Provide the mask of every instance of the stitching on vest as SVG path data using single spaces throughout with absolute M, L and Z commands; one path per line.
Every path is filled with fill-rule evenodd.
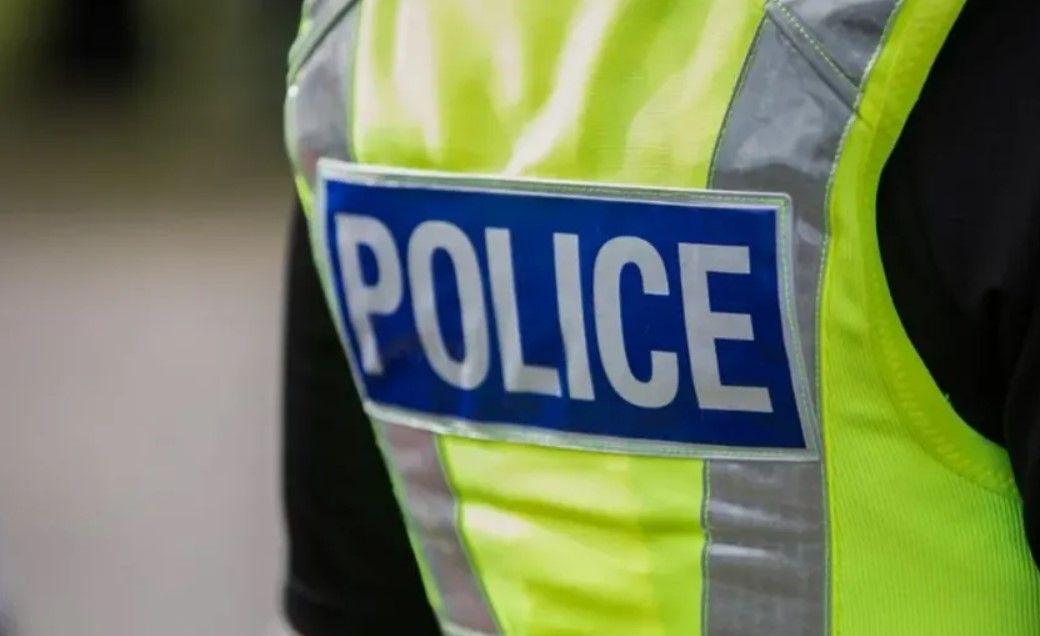
M 704 535 L 704 543 L 701 553 L 701 579 L 702 583 L 701 596 L 701 634 L 709 634 L 709 624 L 711 596 L 710 591 L 710 553 L 713 542 L 712 531 L 709 522 L 709 509 L 711 498 L 711 487 L 710 472 L 711 460 L 704 460 L 702 464 L 702 481 L 703 485 L 700 515 L 700 525 Z
M 770 15 L 779 12 L 785 20 L 817 54 L 820 60 L 824 62 L 838 75 L 849 82 L 852 87 L 857 88 L 857 83 L 848 72 L 842 69 L 834 59 L 830 56 L 819 42 L 805 27 L 797 16 L 781 2 L 774 0 L 769 3 L 768 7 L 775 8 L 775 11 L 766 11 Z
M 819 57 L 812 51 L 807 51 L 804 43 L 799 36 L 773 18 L 772 23 L 777 33 L 777 38 L 782 46 L 794 53 L 797 58 L 808 65 L 817 79 L 851 112 L 858 114 L 859 89 L 849 83 L 845 77 L 837 74 L 829 67 L 822 64 Z

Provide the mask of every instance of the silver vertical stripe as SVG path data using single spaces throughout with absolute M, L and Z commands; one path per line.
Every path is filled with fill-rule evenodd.
M 352 102 L 355 60 L 360 18 L 360 1 L 341 0 L 337 3 L 322 0 L 313 4 L 318 16 L 323 16 L 330 24 L 315 24 L 301 36 L 294 48 L 304 47 L 291 73 L 285 107 L 285 126 L 287 147 L 297 173 L 303 175 L 313 192 L 318 159 L 328 157 L 343 160 L 353 159 L 350 110 Z
M 768 19 L 761 27 L 742 86 L 730 109 L 725 130 L 716 154 L 711 187 L 717 189 L 785 192 L 791 197 L 794 216 L 794 282 L 796 314 L 810 386 L 815 387 L 816 303 L 824 234 L 824 212 L 827 182 L 843 129 L 852 110 L 780 27 Z
M 746 635 L 757 634 L 808 635 L 824 633 L 826 610 L 826 547 L 825 516 L 820 463 L 710 461 L 708 465 L 706 517 L 709 536 L 707 571 L 707 635 Z
M 441 464 L 435 433 L 410 427 L 375 421 L 397 476 L 402 505 L 407 512 L 410 529 L 422 552 L 441 599 L 440 618 L 442 628 L 446 634 L 498 634 L 498 629 L 486 597 L 472 569 L 457 526 L 457 504 L 455 495 L 447 481 Z
M 770 2 L 717 148 L 710 185 L 716 189 L 784 192 L 791 195 L 795 217 L 794 277 L 798 323 L 806 366 L 816 393 L 817 298 L 826 232 L 825 218 L 828 181 L 868 63 L 877 48 L 896 0 L 788 0 Z M 706 556 L 705 633 L 712 635 L 824 635 L 828 622 L 827 531 L 823 461 L 785 462 L 711 460 L 706 463 L 706 497 L 704 520 L 708 541 Z M 804 11 L 811 22 L 805 23 L 798 12 Z

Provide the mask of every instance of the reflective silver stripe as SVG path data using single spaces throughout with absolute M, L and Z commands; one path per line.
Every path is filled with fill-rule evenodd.
M 892 0 L 780 0 L 781 8 L 789 11 L 835 60 L 856 85 L 860 85 L 872 57 L 881 39 L 896 3 Z
M 791 463 L 710 461 L 707 468 L 705 521 L 708 537 L 706 634 L 747 634 L 802 635 L 823 634 L 826 592 L 826 538 L 820 462 Z
M 301 29 L 291 47 L 288 58 L 289 64 L 288 76 L 291 83 L 302 66 L 308 61 L 309 57 L 322 42 L 328 34 L 360 0 L 307 0 L 304 4 L 302 11 Z
M 396 473 L 403 506 L 407 512 L 410 529 L 422 551 L 441 600 L 440 619 L 444 633 L 474 635 L 499 633 L 488 601 L 472 569 L 458 529 L 458 508 L 455 495 L 447 481 L 441 463 L 435 434 L 427 431 L 373 420 L 392 462 L 393 469 Z
M 815 388 L 816 302 L 824 237 L 824 212 L 827 183 L 841 135 L 851 110 L 773 21 L 767 20 L 762 25 L 739 92 L 731 107 L 713 166 L 712 187 L 727 190 L 751 189 L 784 192 L 791 197 L 794 215 L 794 282 L 796 312 L 810 388 Z
M 766 14 L 772 23 L 785 37 L 786 43 L 799 51 L 803 61 L 807 62 L 816 73 L 843 102 L 851 109 L 858 94 L 858 82 L 851 78 L 829 53 L 820 48 L 819 44 L 790 11 L 777 1 L 766 6 Z
M 318 159 L 324 157 L 348 160 L 352 159 L 351 126 L 350 112 L 354 87 L 354 65 L 360 18 L 360 1 L 340 2 L 343 12 L 322 37 L 319 45 L 309 52 L 305 62 L 292 73 L 286 99 L 285 116 L 286 143 L 297 174 L 302 174 L 313 192 Z M 339 5 L 324 5 L 323 15 Z M 304 41 L 310 41 L 305 34 Z
M 817 391 L 816 341 L 818 289 L 826 234 L 825 217 L 828 184 L 844 130 L 849 121 L 862 79 L 895 5 L 895 0 L 786 0 L 770 3 L 727 118 L 713 164 L 711 187 L 723 189 L 781 191 L 791 195 L 795 217 L 794 280 L 799 330 L 814 395 Z M 706 462 L 704 524 L 708 540 L 705 561 L 705 634 L 746 634 L 809 635 L 826 633 L 828 620 L 827 523 L 823 461 L 793 462 L 754 462 L 713 459 Z M 804 11 L 810 21 L 807 27 L 800 14 Z

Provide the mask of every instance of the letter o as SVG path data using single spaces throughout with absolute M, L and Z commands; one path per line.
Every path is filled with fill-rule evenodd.
M 443 221 L 425 221 L 416 228 L 409 241 L 407 251 L 408 276 L 416 326 L 422 347 L 433 370 L 446 382 L 461 389 L 467 390 L 477 388 L 487 376 L 490 361 L 488 323 L 479 264 L 474 247 L 462 231 L 454 225 Z M 433 273 L 433 257 L 438 250 L 443 250 L 452 262 L 460 303 L 464 352 L 463 359 L 457 360 L 451 356 L 446 345 L 437 312 Z

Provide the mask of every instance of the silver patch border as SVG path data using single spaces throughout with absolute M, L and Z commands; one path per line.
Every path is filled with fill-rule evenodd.
M 371 418 L 394 424 L 423 429 L 439 434 L 475 439 L 617 454 L 706 459 L 820 461 L 821 440 L 801 351 L 795 306 L 792 265 L 793 251 L 793 219 L 791 199 L 787 194 L 658 187 L 633 184 L 619 184 L 445 172 L 353 163 L 325 157 L 319 160 L 315 201 L 321 244 L 320 258 L 331 264 L 328 238 L 325 234 L 329 213 L 325 199 L 327 182 L 332 181 L 387 187 L 420 187 L 439 190 L 492 193 L 511 193 L 608 201 L 636 201 L 666 205 L 708 204 L 722 208 L 744 208 L 754 204 L 779 210 L 776 238 L 783 340 L 806 448 L 744 447 L 655 441 L 565 432 L 505 422 L 481 421 L 420 412 L 379 402 L 369 397 L 338 302 L 330 303 L 355 385 L 359 391 L 365 411 Z

